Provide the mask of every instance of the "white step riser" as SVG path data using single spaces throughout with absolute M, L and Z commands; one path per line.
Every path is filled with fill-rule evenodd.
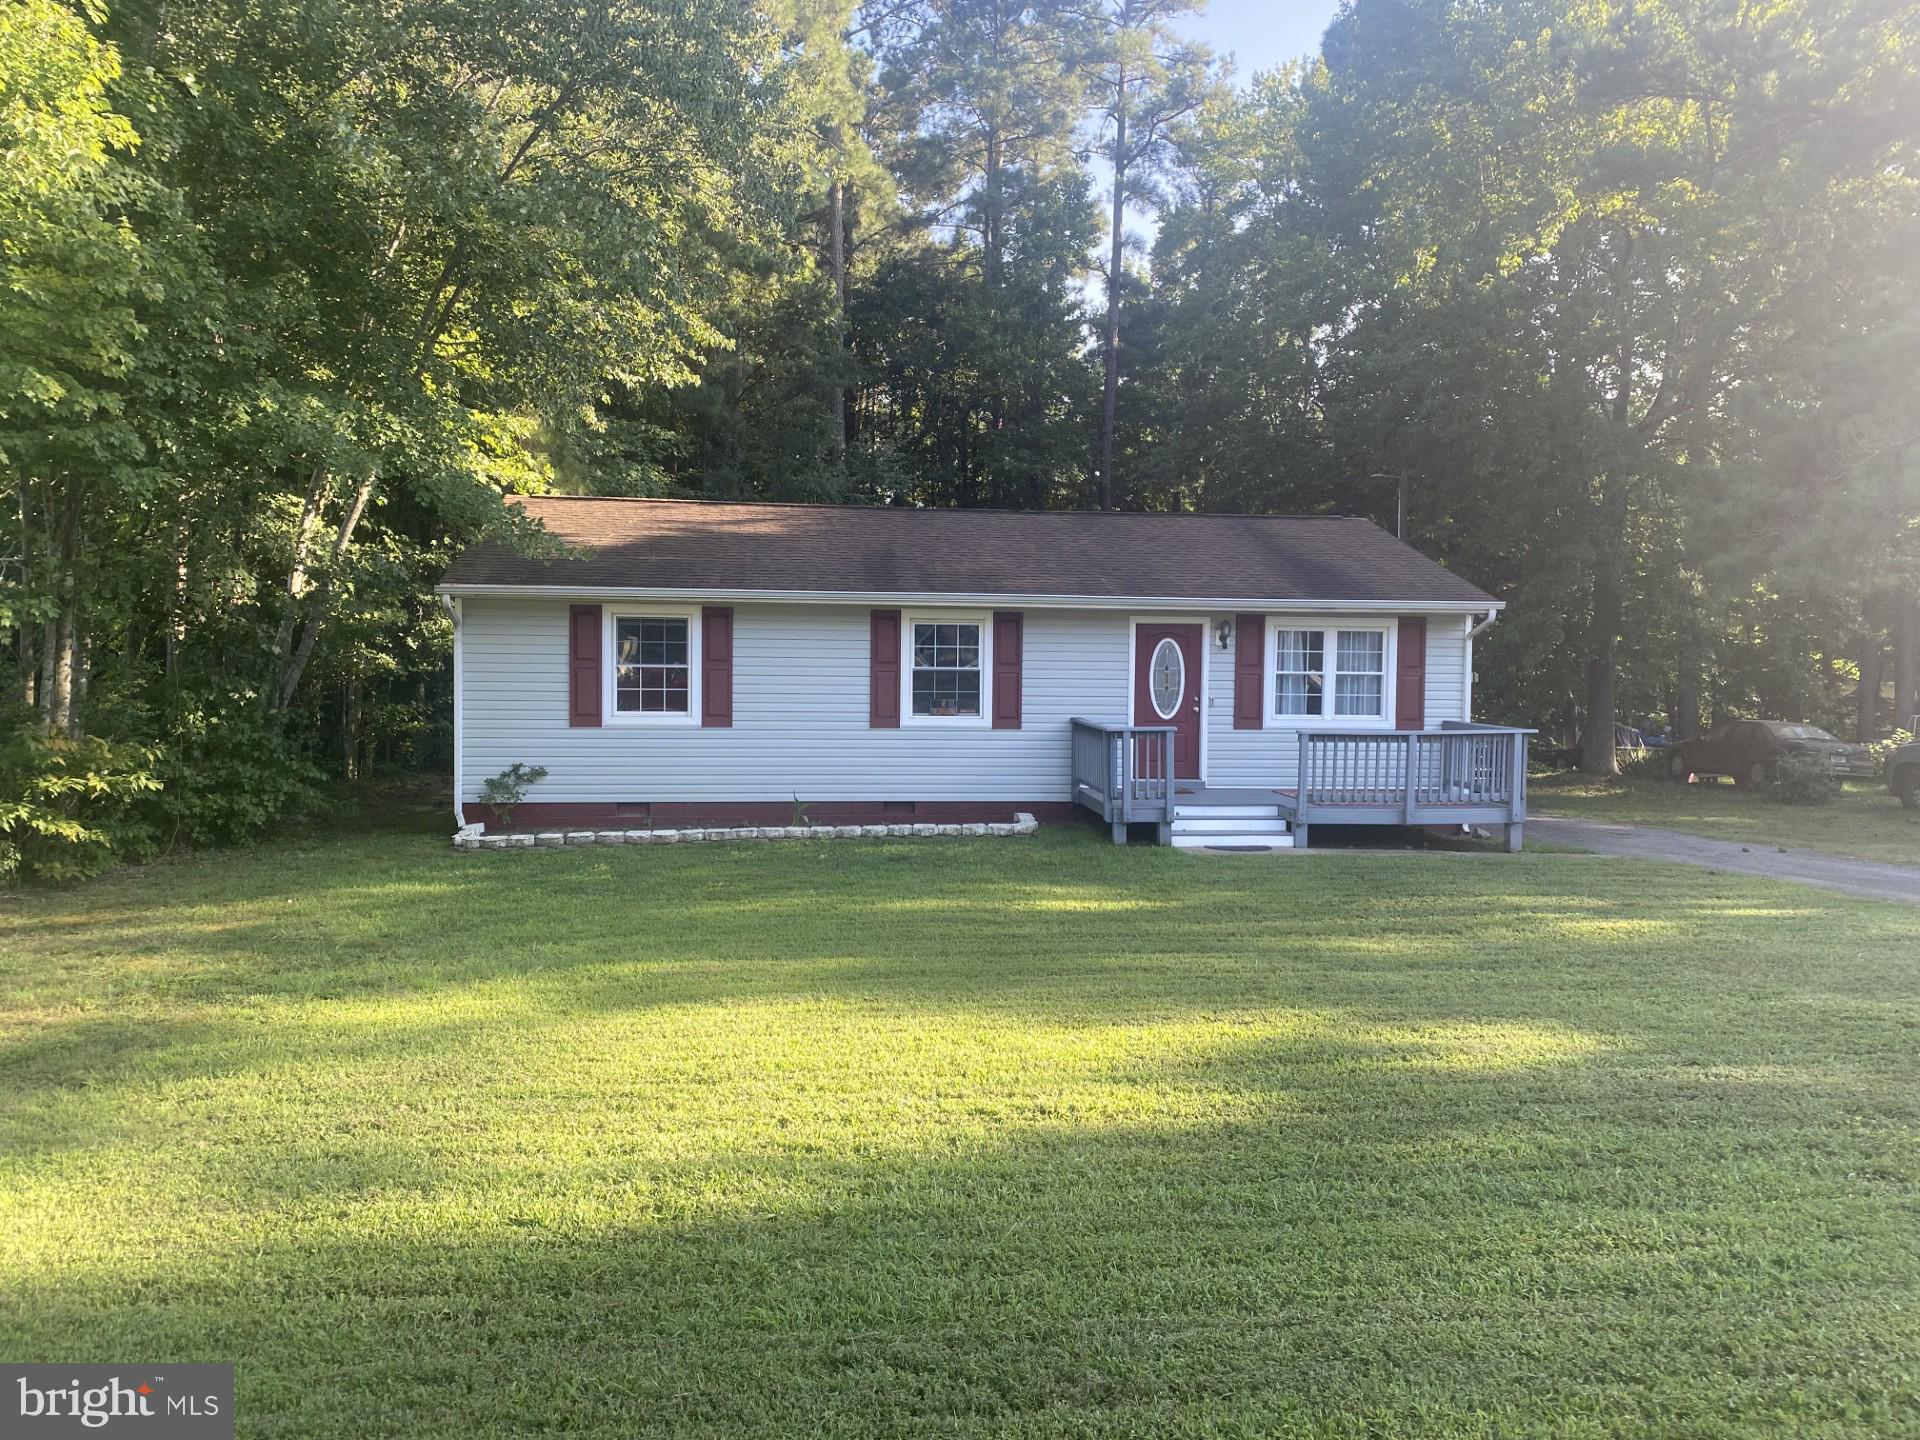
M 1176 816 L 1213 819 L 1232 818 L 1268 819 L 1276 817 L 1279 812 L 1276 805 L 1198 805 L 1181 802 L 1176 805 Z
M 1274 850 L 1294 848 L 1294 838 L 1289 834 L 1263 834 L 1248 835 L 1216 834 L 1176 834 L 1172 836 L 1172 845 L 1176 848 L 1198 849 L 1251 847 Z
M 1276 818 L 1192 818 L 1182 814 L 1173 821 L 1174 834 L 1287 834 L 1291 831 L 1288 822 Z

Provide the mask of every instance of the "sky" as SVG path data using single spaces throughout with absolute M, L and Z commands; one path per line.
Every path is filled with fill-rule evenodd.
M 1317 51 L 1321 36 L 1336 8 L 1335 0 L 1211 0 L 1201 14 L 1184 18 L 1179 27 L 1183 34 L 1212 46 L 1216 52 L 1236 55 L 1236 77 L 1242 84 L 1254 73 Z
M 1199 14 L 1183 17 L 1176 25 L 1181 34 L 1210 45 L 1217 54 L 1235 57 L 1235 82 L 1244 86 L 1254 73 L 1318 52 L 1321 36 L 1333 16 L 1338 0 L 1211 0 Z M 1158 232 L 1157 218 L 1136 209 L 1129 214 L 1127 232 L 1149 248 Z M 1097 154 L 1089 162 L 1099 194 L 1110 197 L 1111 171 Z

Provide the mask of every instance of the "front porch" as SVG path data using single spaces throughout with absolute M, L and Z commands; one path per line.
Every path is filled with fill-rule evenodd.
M 1173 726 L 1114 724 L 1076 718 L 1072 723 L 1072 799 L 1109 823 L 1115 843 L 1125 844 L 1130 825 L 1155 825 L 1159 843 L 1193 848 L 1252 849 L 1302 848 L 1309 844 L 1314 825 L 1501 827 L 1509 851 L 1521 849 L 1526 808 L 1527 729 L 1451 722 L 1434 731 L 1300 731 L 1294 786 L 1210 787 L 1198 780 L 1173 779 Z

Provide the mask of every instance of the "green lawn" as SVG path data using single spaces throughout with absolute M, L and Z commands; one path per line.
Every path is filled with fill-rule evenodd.
M 1569 855 L 1422 854 L 1196 857 L 1048 830 L 1032 840 L 811 844 L 458 855 L 428 836 L 321 837 L 128 872 L 74 892 L 9 899 L 0 915 L 0 1353 L 11 1359 L 235 1359 L 243 1437 L 904 1435 L 1864 1435 L 1920 1430 L 1920 929 L 1911 910 L 1714 874 Z
M 1920 865 L 1920 812 L 1905 811 L 1883 785 L 1851 784 L 1830 806 L 1787 805 L 1722 781 L 1681 784 L 1655 779 L 1604 779 L 1570 773 L 1529 780 L 1529 811 L 1534 814 L 1651 825 L 1719 839 L 1822 851 L 1890 862 Z

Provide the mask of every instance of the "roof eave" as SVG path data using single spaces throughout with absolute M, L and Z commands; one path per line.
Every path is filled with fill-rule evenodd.
M 564 596 L 582 600 L 664 599 L 782 603 L 1005 607 L 1137 610 L 1249 610 L 1300 613 L 1355 611 L 1478 614 L 1503 611 L 1506 603 L 1489 597 L 1467 600 L 1408 597 L 1401 599 L 1316 599 L 1232 596 L 1188 597 L 1048 594 L 785 590 L 736 588 L 677 588 L 560 584 L 483 584 L 448 582 L 436 587 L 436 593 L 452 597 L 537 598 Z

